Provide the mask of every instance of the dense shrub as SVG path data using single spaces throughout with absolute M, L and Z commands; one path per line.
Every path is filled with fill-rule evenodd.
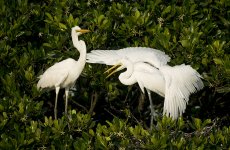
M 230 39 L 230 4 L 230 0 L 211 1 L 173 1 L 169 2 L 158 0 L 124 1 L 92 0 L 85 1 L 69 0 L 51 0 L 41 1 L 19 0 L 12 1 L 2 0 L 0 4 L 0 28 L 0 65 L 0 88 L 0 135 L 0 149 L 23 149 L 30 148 L 45 149 L 62 149 L 67 148 L 84 149 L 88 148 L 95 149 L 141 148 L 154 149 L 158 148 L 165 149 L 198 149 L 208 148 L 226 149 L 230 148 L 229 125 L 230 119 L 229 115 L 230 105 L 229 95 L 230 89 L 230 61 L 229 57 Z M 176 122 L 164 117 L 159 116 L 152 131 L 148 130 L 149 113 L 148 104 L 137 85 L 127 87 L 119 83 L 116 76 L 106 80 L 103 72 L 107 66 L 101 65 L 93 65 L 87 64 L 72 93 L 69 109 L 71 115 L 67 118 L 62 116 L 63 93 L 59 94 L 59 120 L 52 120 L 55 92 L 41 92 L 36 89 L 37 77 L 46 69 L 54 63 L 69 57 L 78 58 L 78 54 L 72 44 L 70 33 L 71 27 L 76 25 L 93 31 L 81 37 L 86 42 L 88 51 L 95 49 L 116 49 L 133 46 L 145 46 L 160 49 L 170 55 L 172 59 L 170 65 L 185 63 L 190 65 L 203 75 L 205 87 L 202 91 L 191 96 L 189 104 L 183 117 Z M 155 109 L 160 113 L 162 112 L 163 98 L 153 94 Z

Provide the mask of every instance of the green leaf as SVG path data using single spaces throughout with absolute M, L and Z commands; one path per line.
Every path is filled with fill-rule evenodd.
M 202 60 L 202 64 L 206 66 L 207 66 L 208 62 L 208 59 L 205 57 L 203 57 Z
M 0 104 L 0 112 L 4 111 L 4 106 Z
M 186 40 L 181 40 L 180 43 L 181 43 L 183 47 L 188 48 L 190 47 L 190 41 Z
M 47 12 L 45 13 L 48 18 L 52 21 L 53 21 L 53 18 L 51 14 Z
M 54 126 L 58 131 L 60 128 L 58 120 L 54 120 L 53 122 L 54 124 Z
M 52 48 L 52 45 L 49 43 L 43 43 L 43 46 L 46 47 Z
M 229 27 L 230 25 L 230 21 L 219 15 L 217 15 L 220 19 L 222 21 L 223 25 Z
M 141 15 L 139 11 L 137 9 L 135 12 L 135 19 L 138 19 L 140 16 Z
M 102 20 L 106 17 L 104 15 L 100 15 L 97 19 L 98 26 L 99 25 L 101 25 Z
M 67 29 L 66 25 L 62 24 L 64 23 L 59 23 L 59 26 L 62 30 L 66 30 Z
M 170 6 L 166 7 L 162 13 L 162 17 L 166 14 L 168 14 L 171 10 L 171 6 L 169 5 Z
M 218 87 L 217 90 L 218 93 L 230 93 L 230 86 L 228 85 L 225 86 L 227 87 Z
M 20 114 L 24 113 L 24 105 L 21 101 L 18 106 L 19 108 L 19 113 L 22 113 Z
M 196 118 L 193 119 L 196 129 L 200 130 L 201 129 L 201 125 L 202 123 L 200 119 Z
M 183 129 L 185 124 L 185 123 L 182 117 L 181 116 L 178 120 L 178 125 L 179 129 Z
M 223 65 L 223 61 L 221 59 L 217 58 L 213 58 L 213 59 L 215 63 L 215 64 L 219 65 Z
M 95 135 L 94 131 L 91 129 L 89 129 L 89 134 L 93 136 Z
M 209 137 L 212 144 L 214 144 L 215 140 L 215 138 L 213 134 L 211 133 Z

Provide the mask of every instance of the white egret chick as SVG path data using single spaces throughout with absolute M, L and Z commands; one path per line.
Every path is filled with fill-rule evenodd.
M 54 112 L 54 116 L 56 120 L 57 118 L 57 103 L 58 95 L 60 88 L 65 88 L 65 114 L 67 114 L 68 98 L 69 89 L 74 86 L 75 83 L 84 68 L 86 60 L 86 51 L 87 51 L 85 42 L 81 40 L 78 39 L 78 36 L 84 33 L 86 33 L 90 31 L 88 30 L 84 30 L 77 26 L 76 26 L 72 28 L 71 34 L 74 47 L 79 51 L 80 55 L 78 61 L 75 60 L 71 58 L 69 58 L 55 64 L 46 70 L 39 78 L 40 78 L 38 82 L 37 87 L 39 89 L 55 89 L 56 93 L 55 103 Z

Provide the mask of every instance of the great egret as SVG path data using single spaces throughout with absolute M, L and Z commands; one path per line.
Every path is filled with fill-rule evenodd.
M 75 59 L 69 58 L 55 64 L 49 68 L 44 72 L 44 74 L 39 77 L 41 79 L 38 81 L 37 88 L 39 89 L 41 88 L 54 89 L 56 90 L 56 94 L 54 112 L 55 119 L 57 119 L 57 103 L 58 95 L 60 88 L 65 88 L 65 114 L 67 114 L 68 98 L 69 89 L 75 84 L 75 82 L 81 73 L 85 65 L 86 59 L 86 46 L 84 41 L 80 40 L 78 40 L 78 36 L 84 33 L 86 33 L 90 31 L 88 30 L 84 30 L 77 26 L 76 26 L 72 28 L 71 34 L 74 47 L 79 51 L 80 55 L 78 61 L 73 60 Z
M 165 97 L 163 113 L 167 116 L 173 117 L 171 119 L 176 119 L 183 114 L 186 108 L 186 104 L 188 103 L 190 94 L 195 92 L 203 88 L 203 83 L 200 74 L 189 65 L 184 65 L 184 64 L 172 67 L 167 65 L 162 66 L 158 69 L 146 63 L 142 62 L 132 63 L 129 59 L 125 58 L 127 59 L 122 59 L 116 64 L 108 70 L 108 72 L 112 71 L 109 76 L 122 69 L 127 67 L 127 70 L 119 75 L 119 79 L 122 84 L 127 85 L 131 85 L 137 83 L 141 89 L 144 94 L 144 89 L 146 89 L 149 97 L 150 102 L 151 114 L 151 126 L 153 122 L 153 107 L 152 102 L 151 95 L 150 91 L 152 91 L 164 97 Z
M 193 92 L 192 86 L 187 86 L 196 82 L 197 82 L 197 91 L 203 87 L 203 83 L 200 78 L 202 77 L 193 69 L 189 66 L 182 65 L 173 67 L 168 66 L 166 63 L 170 61 L 170 57 L 163 52 L 159 50 L 154 49 L 145 47 L 129 47 L 131 48 L 126 48 L 118 50 L 94 50 L 87 54 L 87 62 L 92 63 L 96 63 L 110 65 L 117 65 L 117 63 L 123 61 L 127 63 L 133 64 L 135 69 L 133 70 L 136 72 L 143 73 L 140 78 L 138 83 L 143 92 L 145 87 L 141 81 L 141 79 L 145 80 L 146 84 L 146 88 L 149 98 L 150 102 L 151 116 L 151 125 L 153 120 L 153 108 L 150 90 L 155 90 L 155 92 L 162 96 L 165 96 L 164 111 L 167 116 L 171 115 L 173 119 L 178 117 L 178 113 L 174 113 L 178 110 L 174 110 L 172 109 L 179 105 L 177 103 L 172 107 L 170 102 L 170 94 L 166 94 L 169 92 L 178 91 L 181 93 L 180 89 L 181 90 L 186 87 L 187 88 L 192 88 L 192 89 L 187 89 L 187 92 L 191 90 L 191 92 L 186 95 L 186 91 L 184 91 L 184 95 L 178 98 L 184 97 L 184 100 L 188 100 L 189 95 Z M 147 83 L 151 83 L 159 88 L 161 87 L 161 90 L 154 87 L 148 89 Z M 180 116 L 182 112 L 183 113 L 186 105 L 180 106 Z M 175 92 L 174 93 L 174 98 L 171 98 L 174 102 L 177 97 L 178 97 Z M 123 65 L 119 67 L 119 71 L 123 69 L 127 66 Z M 126 81 L 130 81 L 135 76 L 132 76 Z M 134 80 L 133 82 L 125 85 L 135 84 Z M 174 88 L 178 83 L 180 83 L 178 87 Z M 167 88 L 168 90 L 163 92 L 163 89 Z M 192 79 L 196 79 L 193 83 Z M 181 73 L 184 76 L 180 76 Z M 179 104 L 185 104 L 183 102 Z M 142 75 L 146 75 L 147 77 L 143 76 Z M 194 74 L 194 77 L 191 75 Z M 181 101 L 181 99 L 178 100 Z
M 161 68 L 159 67 L 166 65 L 168 61 L 169 62 L 171 58 L 163 52 L 159 50 L 151 48 L 145 47 L 128 47 L 130 48 L 125 48 L 118 50 L 93 50 L 89 53 L 87 53 L 87 58 L 86 62 L 91 63 L 96 63 L 110 65 L 114 65 L 122 59 L 125 58 L 129 59 L 133 63 L 140 62 L 144 62 L 148 63 L 157 68 Z M 148 94 L 150 102 L 151 116 L 153 116 L 153 108 L 150 92 L 148 92 Z M 119 68 L 122 69 L 124 68 Z

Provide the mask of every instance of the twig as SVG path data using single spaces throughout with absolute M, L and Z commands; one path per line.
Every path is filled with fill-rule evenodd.
M 118 117 L 105 108 L 104 109 L 104 110 L 114 117 L 116 117 L 116 118 Z
M 72 101 L 73 103 L 80 107 L 84 109 L 84 111 L 88 112 L 87 108 L 80 104 L 75 101 Z
M 97 92 L 94 92 L 91 97 L 91 104 L 90 109 L 88 113 L 91 115 L 93 114 L 93 111 L 96 105 L 98 99 L 98 95 Z

